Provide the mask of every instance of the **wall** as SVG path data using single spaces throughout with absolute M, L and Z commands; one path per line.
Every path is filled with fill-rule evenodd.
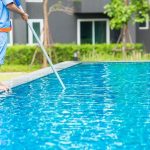
M 139 29 L 139 25 L 137 23 L 136 28 L 136 42 L 141 43 L 144 45 L 144 48 L 146 52 L 150 53 L 150 29 L 145 29 L 143 30 Z
M 13 42 L 19 44 L 26 43 L 27 41 L 26 35 L 27 31 L 27 26 L 25 22 L 21 19 L 20 15 L 19 15 L 15 13 L 12 14 L 13 22 L 13 36 L 14 34 L 13 38 Z M 25 5 L 24 0 L 21 0 L 22 4 L 24 10 L 26 11 L 26 3 Z
M 76 43 L 76 17 L 73 15 L 68 15 L 63 12 L 53 12 L 49 17 L 49 25 L 52 36 L 52 38 L 54 42 L 65 43 Z M 39 19 L 43 18 L 43 10 L 42 3 L 27 3 L 27 12 L 28 12 L 31 19 Z M 67 0 L 63 0 L 62 3 L 64 5 L 69 7 L 73 7 L 72 4 L 72 2 Z M 59 1 L 57 0 L 52 0 L 54 1 L 49 1 L 49 7 Z
M 81 12 L 84 13 L 90 13 L 94 12 L 97 13 L 104 12 L 104 6 L 111 0 L 81 0 Z
M 58 43 L 76 43 L 77 41 L 77 19 L 86 18 L 109 18 L 104 14 L 99 12 L 103 12 L 104 10 L 103 6 L 109 2 L 109 0 L 81 0 L 82 9 L 80 10 L 83 10 L 72 15 L 68 15 L 63 12 L 53 12 L 49 17 L 49 22 L 50 30 L 53 40 L 53 42 Z M 15 28 L 14 29 L 14 43 L 27 43 L 27 25 L 21 20 L 19 15 L 14 14 L 14 19 L 13 23 Z M 22 0 L 22 3 L 24 8 L 27 12 L 29 14 L 29 18 L 32 19 L 43 19 L 43 4 L 41 3 L 26 3 Z M 74 7 L 73 1 L 69 0 L 62 0 L 62 4 L 71 8 L 75 8 Z M 134 42 L 136 41 L 136 28 L 130 25 L 130 29 L 133 41 Z M 143 38 L 144 34 L 137 30 L 138 34 L 137 42 L 143 40 L 148 46 L 148 44 L 147 40 Z M 116 41 L 118 34 L 114 34 L 114 31 L 111 31 L 111 41 L 114 42 Z M 49 7 L 59 1 L 60 0 L 50 0 L 49 3 Z M 141 33 L 142 35 L 143 34 L 142 38 L 140 38 Z M 112 39 L 115 38 L 114 40 Z

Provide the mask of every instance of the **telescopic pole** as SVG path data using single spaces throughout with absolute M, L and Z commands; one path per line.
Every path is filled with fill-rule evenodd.
M 41 48 L 41 49 L 43 52 L 43 53 L 47 60 L 52 69 L 60 83 L 63 89 L 67 89 L 66 88 L 58 73 L 55 68 L 50 58 L 47 53 L 47 52 L 42 43 L 37 35 L 35 31 L 28 21 L 27 22 L 27 23 L 32 32 L 36 39 L 38 43 Z M 24 11 L 19 0 L 14 0 L 16 1 L 16 5 L 23 11 Z
M 33 28 L 27 20 L 27 23 L 32 32 L 36 39 L 41 48 L 41 49 L 43 52 L 43 53 L 51 67 L 56 76 L 60 83 L 63 89 L 67 89 L 66 88 L 58 73 L 55 69 L 55 68 L 52 62 L 45 49 L 39 38 Z

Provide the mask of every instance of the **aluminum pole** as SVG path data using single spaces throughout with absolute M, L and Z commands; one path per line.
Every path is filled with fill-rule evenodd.
M 55 68 L 50 58 L 47 53 L 47 52 L 44 47 L 42 43 L 37 35 L 35 31 L 28 21 L 27 22 L 27 23 L 32 32 L 36 39 L 38 43 L 41 48 L 41 49 L 43 52 L 43 53 L 51 67 L 56 76 L 60 83 L 63 89 L 67 89 L 66 88 L 58 73 Z

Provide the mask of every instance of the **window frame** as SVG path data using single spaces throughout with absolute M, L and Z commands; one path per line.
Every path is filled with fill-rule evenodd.
M 98 19 L 92 18 L 94 19 L 77 19 L 77 44 L 80 45 L 81 45 L 81 22 L 92 22 L 92 44 L 95 45 L 95 32 L 94 34 L 95 31 L 94 23 L 95 24 L 94 22 L 99 21 L 106 21 L 106 43 L 109 44 L 110 42 L 110 30 L 109 19 L 106 18 L 102 19 Z
M 139 29 L 142 30 L 148 30 L 150 26 L 149 23 L 149 17 L 147 17 L 145 23 L 146 23 L 145 27 L 140 27 L 140 23 L 139 25 Z
M 28 21 L 31 26 L 33 27 L 33 23 L 40 23 L 40 40 L 43 41 L 43 31 L 42 33 L 43 29 L 43 19 L 29 19 Z M 33 43 L 33 34 L 29 27 L 28 28 L 28 44 L 31 45 L 35 45 L 38 43 Z

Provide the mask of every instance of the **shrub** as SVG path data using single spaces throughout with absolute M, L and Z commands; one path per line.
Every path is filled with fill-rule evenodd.
M 86 44 L 82 45 L 70 44 L 55 44 L 52 48 L 52 56 L 53 60 L 55 63 L 60 62 L 67 60 L 72 60 L 73 58 L 73 54 L 74 52 L 79 51 L 80 53 L 80 60 L 85 61 L 101 61 L 107 60 L 105 61 L 112 60 L 122 60 L 122 51 L 117 51 L 113 50 L 115 46 L 115 44 L 98 44 L 94 45 Z M 133 58 L 133 55 L 136 53 L 141 53 L 143 52 L 143 48 L 142 44 L 127 44 L 127 48 L 133 50 L 128 50 L 127 53 L 128 60 L 130 56 L 131 57 Z M 121 50 L 122 45 L 123 44 L 119 44 L 118 46 Z
M 18 65 L 18 64 L 22 65 L 26 65 L 30 64 L 34 53 L 36 49 L 37 49 L 38 51 L 37 57 L 35 58 L 39 58 L 35 60 L 36 65 L 37 64 L 40 64 L 41 62 L 42 57 L 41 57 L 42 55 L 40 51 L 39 52 L 39 47 L 38 50 L 37 47 L 35 46 L 18 45 L 17 45 L 14 45 L 7 48 L 5 63 L 8 64 L 13 64 Z
M 48 52 L 50 56 L 51 56 L 54 63 L 56 63 L 69 60 L 73 60 L 73 56 L 74 52 L 79 51 L 80 55 L 80 60 L 85 61 L 94 61 L 92 60 L 99 61 L 103 60 L 101 61 L 107 60 L 105 61 L 112 60 L 121 60 L 122 58 L 122 54 L 121 50 L 119 51 L 117 51 L 113 50 L 115 46 L 115 44 L 101 44 L 93 45 L 87 44 L 83 45 L 69 44 L 56 44 L 49 48 L 48 47 Z M 12 64 L 19 65 L 17 64 L 24 65 L 28 65 L 30 64 L 35 51 L 36 49 L 37 51 L 36 58 L 34 64 L 41 64 L 42 62 L 42 58 L 43 58 L 41 50 L 37 46 L 21 45 L 16 45 L 8 47 L 6 55 L 6 59 L 5 63 L 8 64 Z M 142 44 L 127 44 L 127 46 L 129 49 L 133 47 L 134 47 L 134 50 L 131 50 L 127 51 L 127 55 L 128 59 L 134 59 L 135 52 L 136 53 L 141 53 L 143 52 L 143 48 Z M 117 45 L 121 48 L 122 45 L 121 44 Z

